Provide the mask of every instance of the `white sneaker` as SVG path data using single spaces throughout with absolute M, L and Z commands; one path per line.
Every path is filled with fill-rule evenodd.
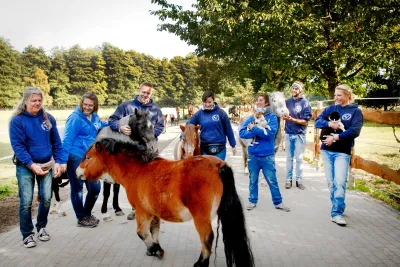
M 345 226 L 347 224 L 343 216 L 342 215 L 339 215 L 335 216 L 331 218 L 332 222 L 333 222 L 341 226 Z
M 42 241 L 46 241 L 50 240 L 50 237 L 45 228 L 41 228 L 39 232 L 39 239 Z
M 256 204 L 254 203 L 252 203 L 250 202 L 247 207 L 247 210 L 251 210 L 255 208 L 256 208 Z
M 34 239 L 34 235 L 32 234 L 30 235 L 23 240 L 24 247 L 28 248 L 35 247 L 36 245 L 36 243 Z

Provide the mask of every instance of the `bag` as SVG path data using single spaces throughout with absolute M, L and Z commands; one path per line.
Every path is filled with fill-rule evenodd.
M 219 154 L 224 148 L 225 150 L 225 145 L 221 144 L 210 144 L 202 146 L 202 150 L 208 155 L 214 155 Z
M 21 161 L 17 158 L 15 154 L 14 153 L 12 160 L 13 164 L 17 166 L 23 165 Z

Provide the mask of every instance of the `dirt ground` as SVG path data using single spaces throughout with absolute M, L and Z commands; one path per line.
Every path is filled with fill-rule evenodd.
M 19 204 L 19 199 L 18 195 L 14 196 L 10 196 L 0 200 L 0 233 L 6 232 L 14 228 L 19 226 L 19 218 L 18 214 Z M 60 198 L 62 202 L 69 200 L 70 196 L 70 186 L 68 185 L 59 189 Z M 36 214 L 38 205 L 37 196 L 37 187 L 35 187 L 35 192 L 32 205 L 33 209 L 32 213 L 32 217 L 36 219 Z

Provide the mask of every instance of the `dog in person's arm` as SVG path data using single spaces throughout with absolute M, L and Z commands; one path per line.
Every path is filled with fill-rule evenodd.
M 255 122 L 255 127 L 262 129 L 265 135 L 268 135 L 267 129 L 270 130 L 271 130 L 270 126 L 269 126 L 267 121 L 266 120 L 264 116 L 264 112 L 255 112 L 254 115 L 254 120 L 255 118 L 254 124 Z M 254 137 L 250 145 L 248 146 L 251 146 L 255 144 L 257 144 L 259 143 L 255 141 L 256 138 Z
M 335 130 L 329 127 L 321 129 L 320 138 L 321 140 L 325 140 L 327 136 L 332 135 L 339 134 L 345 131 L 345 129 L 343 124 L 341 121 L 339 112 L 335 111 L 334 111 L 330 113 L 327 119 L 327 121 L 332 122 L 339 122 L 340 127 L 338 128 L 340 129 Z

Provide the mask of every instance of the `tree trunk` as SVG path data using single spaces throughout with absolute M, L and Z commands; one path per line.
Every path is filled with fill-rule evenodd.
M 329 79 L 328 82 L 328 87 L 329 99 L 334 99 L 334 95 L 335 89 L 339 82 L 338 80 L 333 78 L 334 79 Z

